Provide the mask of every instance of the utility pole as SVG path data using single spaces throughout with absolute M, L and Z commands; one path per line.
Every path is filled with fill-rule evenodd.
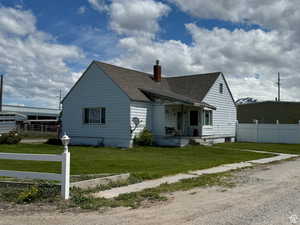
M 61 90 L 60 88 L 59 95 L 59 110 L 61 110 L 61 102 L 62 98 L 61 100 L 62 96 Z
M 1 75 L 0 78 L 0 83 L 1 81 L 0 88 L 0 112 L 2 112 L 3 98 L 3 75 Z
M 278 71 L 278 83 L 277 81 L 278 89 L 278 100 L 280 103 L 280 93 L 281 95 L 280 90 L 281 82 L 280 78 L 280 74 Z

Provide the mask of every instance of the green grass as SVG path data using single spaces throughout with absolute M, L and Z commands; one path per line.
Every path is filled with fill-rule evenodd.
M 263 143 L 252 143 L 241 142 L 237 143 L 227 143 L 219 144 L 216 146 L 223 148 L 232 148 L 239 149 L 258 150 L 272 152 L 284 153 L 291 154 L 300 154 L 300 144 L 283 144 Z
M 124 173 L 129 172 L 142 179 L 151 179 L 173 174 L 212 167 L 224 164 L 244 161 L 267 157 L 272 155 L 249 152 L 245 152 L 237 150 L 229 150 L 217 149 L 201 146 L 196 146 L 181 148 L 139 147 L 125 150 L 116 148 L 70 146 L 71 158 L 71 174 L 87 174 L 110 173 Z M 60 167 L 59 163 L 51 162 L 22 161 L 8 160 L 0 160 L 0 170 L 34 171 L 41 172 L 60 172 Z M 55 146 L 43 144 L 20 144 L 16 145 L 0 145 L 0 152 L 23 153 L 33 153 L 58 154 L 63 151 L 62 146 Z

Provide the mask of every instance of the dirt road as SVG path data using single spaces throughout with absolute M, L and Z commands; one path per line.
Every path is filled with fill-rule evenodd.
M 169 196 L 170 200 L 143 208 L 135 209 L 118 208 L 102 212 L 74 213 L 34 212 L 27 212 L 23 214 L 11 211 L 7 212 L 4 210 L 0 211 L 0 225 L 7 225 L 15 224 L 22 225 L 47 225 L 52 224 L 63 225 L 94 225 L 98 224 L 109 225 L 120 225 L 127 224 L 140 225 L 144 224 L 149 225 L 156 225 L 160 224 L 173 225 L 246 225 L 250 224 L 261 225 L 277 225 L 300 224 L 300 159 L 283 162 L 278 164 L 261 166 L 254 169 L 248 169 L 238 173 L 237 181 L 240 183 L 234 188 L 225 190 L 221 187 L 193 189 L 187 192 L 178 192 Z

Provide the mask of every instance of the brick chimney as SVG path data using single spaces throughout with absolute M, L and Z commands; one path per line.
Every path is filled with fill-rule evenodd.
M 153 70 L 153 80 L 156 82 L 160 82 L 161 80 L 161 66 L 159 64 L 159 60 L 156 60 L 156 65 L 154 65 Z

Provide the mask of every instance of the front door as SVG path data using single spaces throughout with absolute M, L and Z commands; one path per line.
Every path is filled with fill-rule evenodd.
M 177 129 L 182 136 L 183 132 L 182 134 L 183 129 L 183 117 L 182 112 L 177 112 Z
M 200 136 L 199 127 L 199 111 L 197 110 L 194 110 L 190 111 L 190 135 L 193 136 Z

